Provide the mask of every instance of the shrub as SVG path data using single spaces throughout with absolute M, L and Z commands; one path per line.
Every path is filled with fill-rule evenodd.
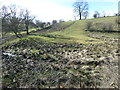
M 100 31 L 100 30 L 103 31 L 109 31 L 113 30 L 113 26 L 112 23 L 109 23 L 105 22 L 103 23 L 95 23 L 94 27 L 96 31 L 97 30 Z
M 118 24 L 120 24 L 120 19 L 118 18 L 116 18 L 115 22 Z
M 103 24 L 104 23 L 95 23 L 94 26 L 95 30 L 102 30 Z
M 113 28 L 112 23 L 105 23 L 107 22 L 103 23 L 102 28 L 101 26 L 102 30 L 107 31 L 105 30 L 109 31 L 114 29 Z
M 109 31 L 113 30 L 113 26 L 112 23 L 108 23 L 107 28 L 107 30 L 111 30 Z
M 86 22 L 85 30 L 86 29 L 87 30 L 91 30 L 92 26 L 93 23 L 91 22 Z
M 107 23 L 103 23 L 102 30 L 105 30 L 103 31 L 107 30 Z

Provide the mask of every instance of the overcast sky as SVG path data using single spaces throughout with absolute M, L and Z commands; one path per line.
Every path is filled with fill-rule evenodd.
M 15 4 L 23 7 L 26 8 L 32 12 L 30 13 L 38 18 L 36 19 L 38 19 L 44 22 L 49 22 L 47 21 L 51 22 L 53 20 L 58 20 L 62 19 L 66 21 L 73 20 L 74 20 L 74 16 L 75 14 L 73 12 L 73 5 L 72 7 L 73 3 L 77 0 L 0 0 L 0 5 L 3 6 L 1 5 L 6 5 Z M 113 15 L 113 14 L 118 12 L 118 1 L 120 0 L 103 0 L 105 1 L 99 0 L 85 0 L 88 2 L 89 6 L 89 14 L 90 12 L 89 18 L 92 18 L 94 11 L 99 11 L 101 14 L 104 10 L 107 15 Z

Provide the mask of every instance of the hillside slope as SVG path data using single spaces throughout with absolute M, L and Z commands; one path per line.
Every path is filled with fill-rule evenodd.
M 85 32 L 86 27 L 86 23 L 88 22 L 99 23 L 97 24 L 102 23 L 106 23 L 104 22 L 108 23 L 111 23 L 113 26 L 113 30 L 117 31 L 118 30 L 118 26 L 116 22 L 117 17 L 107 17 L 103 18 L 91 19 L 85 20 L 81 20 L 75 21 L 75 23 L 68 28 L 67 28 L 64 30 L 57 32 L 52 33 L 50 34 L 61 35 L 65 37 L 69 37 L 73 39 L 75 41 L 80 43 L 84 42 L 82 43 L 86 43 L 86 41 L 93 41 L 93 43 L 96 42 L 102 42 L 100 40 L 88 37 L 87 34 L 89 33 Z M 107 33 L 105 33 L 109 35 L 108 36 L 111 34 Z M 113 32 L 111 35 L 114 34 Z M 103 34 L 102 32 L 101 34 Z
M 44 36 L 44 40 L 46 37 L 46 40 L 56 43 L 102 43 L 104 42 L 99 39 L 94 38 L 90 37 L 89 36 L 88 34 L 92 32 L 87 32 L 85 31 L 87 22 L 92 22 L 93 24 L 98 23 L 98 24 L 105 23 L 110 24 L 108 23 L 112 24 L 113 31 L 117 31 L 118 30 L 118 26 L 116 22 L 116 19 L 119 17 L 107 17 L 103 18 L 91 19 L 83 20 L 71 21 L 58 24 L 59 25 L 55 27 L 61 28 L 58 30 L 55 28 L 51 28 L 53 29 L 55 29 L 53 30 L 57 32 L 46 33 L 48 34 L 39 34 L 39 36 L 43 38 Z M 103 34 L 109 36 L 107 37 L 114 35 L 119 36 L 115 33 L 108 33 L 105 32 L 101 33 L 95 33 L 97 34 L 101 34 L 99 35 Z M 62 29 L 62 27 L 64 27 L 68 25 L 69 27 Z M 37 34 L 38 36 L 38 33 Z
M 91 21 L 95 23 L 96 22 L 112 22 L 115 27 L 113 28 L 117 27 L 114 21 L 115 21 L 116 17 L 107 17 L 105 18 L 101 18 L 86 20 L 82 20 L 66 22 L 58 24 L 46 30 L 46 29 L 42 30 L 45 32 L 38 31 L 19 39 L 15 39 L 6 43 L 2 45 L 2 66 L 3 74 L 2 81 L 3 87 L 9 87 L 32 88 L 30 87 L 37 88 L 118 88 L 118 57 L 120 54 L 120 49 L 118 49 L 118 42 L 119 40 L 118 33 L 97 32 L 93 32 L 85 31 L 85 28 L 86 22 Z
M 34 33 L 28 36 L 23 37 L 23 39 L 28 38 L 37 38 L 38 41 L 44 41 L 50 43 L 48 42 L 61 43 L 104 43 L 103 41 L 97 38 L 93 38 L 93 36 L 88 35 L 92 33 L 94 33 L 95 34 L 95 32 L 86 32 L 85 30 L 87 26 L 86 27 L 87 23 L 88 22 L 92 22 L 93 24 L 98 23 L 98 24 L 103 23 L 108 23 L 112 24 L 113 31 L 117 31 L 118 30 L 118 26 L 116 22 L 116 19 L 119 17 L 106 17 L 102 18 L 92 19 L 82 20 L 72 21 L 60 23 L 53 26 L 52 27 L 52 28 L 45 29 L 45 30 L 43 29 L 42 31 L 46 31 L 44 33 L 37 31 L 39 32 L 34 32 Z M 97 32 L 96 34 L 99 35 L 104 35 L 108 37 L 114 36 L 118 36 L 118 34 L 114 33 L 108 33 L 102 32 L 104 33 L 99 33 Z M 22 39 L 16 39 L 18 40 L 13 40 L 14 43 L 14 41 L 16 42 Z M 9 41 L 8 43 L 10 43 Z

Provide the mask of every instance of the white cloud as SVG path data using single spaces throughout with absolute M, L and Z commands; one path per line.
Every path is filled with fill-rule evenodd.
M 120 0 L 86 0 L 84 1 L 93 2 L 118 2 Z M 79 1 L 81 0 L 77 0 Z
M 94 2 L 118 2 L 120 0 L 43 0 L 45 1 L 58 2 L 70 2 L 81 1 Z
M 62 19 L 65 20 L 69 20 L 73 18 L 72 13 L 73 15 L 73 10 L 71 6 L 71 8 L 63 6 L 60 5 L 55 2 L 53 3 L 54 2 L 49 2 L 46 0 L 4 0 L 2 3 L 5 5 L 16 4 L 20 6 L 24 7 L 31 11 L 32 14 L 38 16 L 36 17 L 43 21 L 52 21 L 53 19 L 56 20 Z M 51 0 L 53 1 L 55 0 Z
M 73 20 L 74 19 L 72 3 L 76 1 L 77 0 L 0 0 L 0 1 L 2 4 L 3 5 L 17 4 L 18 5 L 26 8 L 31 11 L 32 15 L 38 16 L 36 17 L 41 20 L 46 22 L 49 21 L 51 22 L 53 19 L 57 20 L 62 19 L 66 21 L 71 20 Z M 97 0 L 86 0 L 84 1 L 95 2 L 113 2 L 113 3 L 117 1 L 118 3 L 118 0 L 103 0 L 105 1 Z M 71 7 L 64 6 L 60 4 L 59 3 L 61 2 L 66 3 L 71 2 Z M 107 14 L 114 15 L 112 14 L 117 12 L 112 11 L 106 11 Z M 90 17 L 92 17 L 94 12 L 89 13 L 91 14 Z
M 72 13 L 72 8 L 65 7 L 58 5 L 54 3 L 41 3 L 36 6 L 31 8 L 33 12 L 33 13 L 40 14 L 37 16 L 45 21 L 48 21 L 46 20 L 51 21 L 54 19 L 58 20 L 61 19 L 67 20 L 73 18 L 71 17 Z

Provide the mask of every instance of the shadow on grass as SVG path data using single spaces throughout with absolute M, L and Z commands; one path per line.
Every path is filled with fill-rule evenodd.
M 72 39 L 70 38 L 59 35 L 46 34 L 43 35 L 40 36 L 42 36 L 50 38 L 54 38 L 57 39 L 55 38 L 60 39 Z
M 92 32 L 96 32 L 109 33 L 120 33 L 120 31 L 107 30 L 84 30 L 87 31 Z

